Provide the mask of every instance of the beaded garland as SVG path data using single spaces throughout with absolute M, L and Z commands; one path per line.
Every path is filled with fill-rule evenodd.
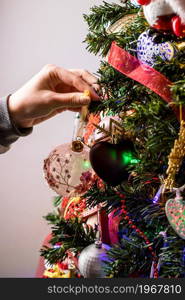
M 154 278 L 158 278 L 159 277 L 158 266 L 158 258 L 156 254 L 156 253 L 153 248 L 150 244 L 151 244 L 151 242 L 148 238 L 143 231 L 142 231 L 136 226 L 131 218 L 130 218 L 127 210 L 126 207 L 125 195 L 119 192 L 116 192 L 116 193 L 121 199 L 122 206 L 121 207 L 122 210 L 121 211 L 124 216 L 124 220 L 126 220 L 129 226 L 133 229 L 135 229 L 135 230 L 140 237 L 143 238 L 146 244 L 146 245 L 150 245 L 148 248 L 153 258 L 153 263 L 152 265 L 154 270 L 153 274 Z

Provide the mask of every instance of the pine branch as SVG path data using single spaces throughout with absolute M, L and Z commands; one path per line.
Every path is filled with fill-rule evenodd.
M 51 263 L 55 263 L 59 261 L 63 261 L 66 255 L 66 251 L 72 248 L 74 252 L 77 253 L 90 244 L 94 242 L 96 236 L 96 232 L 93 228 L 86 226 L 85 222 L 76 218 L 76 219 L 65 220 L 58 214 L 52 213 L 54 214 L 48 214 L 45 218 L 49 223 L 52 227 L 51 226 L 52 232 L 52 237 L 50 241 L 51 247 L 43 246 L 41 250 L 41 256 L 44 256 L 47 261 Z M 53 246 L 58 243 L 62 246 L 58 248 L 53 248 Z
M 134 22 L 127 28 L 123 28 L 123 30 L 119 33 L 108 33 L 108 28 L 118 20 L 125 16 L 131 14 L 135 14 L 138 12 L 138 8 L 137 8 L 130 3 L 126 3 L 124 7 L 117 4 L 109 4 L 104 1 L 104 5 L 98 7 L 96 6 L 91 9 L 92 13 L 89 15 L 84 15 L 84 18 L 87 23 L 89 28 L 89 32 L 85 40 L 87 44 L 87 48 L 89 52 L 96 54 L 100 53 L 102 56 L 106 56 L 109 50 L 112 41 L 117 41 L 121 46 L 125 46 L 127 50 L 128 45 L 133 44 L 133 41 L 137 41 L 138 36 L 137 34 L 139 30 L 143 31 L 146 26 L 146 21 L 142 18 L 138 16 Z
M 89 27 L 89 31 L 100 31 L 110 25 L 114 23 L 125 15 L 129 14 L 127 13 L 133 14 L 138 12 L 138 8 L 135 7 L 135 6 L 128 2 L 125 6 L 116 4 L 111 4 L 105 1 L 103 1 L 103 5 L 97 6 L 93 6 L 91 9 L 91 13 L 87 15 L 85 13 L 84 15 L 84 19 L 87 23 Z

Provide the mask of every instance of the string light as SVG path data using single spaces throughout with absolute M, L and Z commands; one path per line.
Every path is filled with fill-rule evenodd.
M 163 191 L 164 187 L 164 185 L 161 185 L 161 186 L 155 196 L 152 200 L 155 205 L 159 200 Z

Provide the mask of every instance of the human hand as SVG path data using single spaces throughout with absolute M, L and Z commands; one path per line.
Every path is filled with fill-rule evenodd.
M 90 103 L 91 99 L 96 101 L 100 99 L 95 90 L 98 90 L 97 78 L 87 71 L 83 70 L 68 70 L 52 65 L 47 65 L 37 74 L 21 88 L 9 97 L 8 105 L 10 116 L 17 127 L 24 128 L 31 127 L 50 118 L 63 111 L 67 110 L 76 111 L 80 111 L 82 106 L 86 106 Z M 84 94 L 85 89 L 90 92 L 90 97 Z

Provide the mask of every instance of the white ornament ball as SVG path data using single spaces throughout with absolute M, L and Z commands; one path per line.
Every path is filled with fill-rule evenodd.
M 83 173 L 88 171 L 92 172 L 92 168 L 89 159 L 89 148 L 85 146 L 82 152 L 76 152 L 72 151 L 71 147 L 71 143 L 67 143 L 61 145 L 57 147 L 52 151 L 44 162 L 44 176 L 47 181 L 48 185 L 59 195 L 64 196 L 68 196 L 71 191 L 78 185 L 81 183 L 80 178 Z
M 83 276 L 85 278 L 104 278 L 107 276 L 106 275 L 103 268 L 105 265 L 104 261 L 108 261 L 107 251 L 111 247 L 105 244 L 98 244 L 94 243 L 85 248 L 81 253 L 79 257 L 78 263 L 78 267 L 80 272 Z

